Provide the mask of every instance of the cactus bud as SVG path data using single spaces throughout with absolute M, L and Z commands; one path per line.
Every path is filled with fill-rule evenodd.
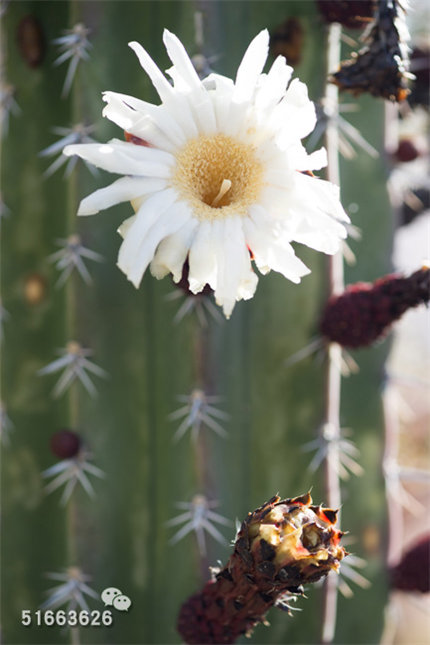
M 300 593 L 302 584 L 314 582 L 325 576 L 332 570 L 338 570 L 340 560 L 347 554 L 340 544 L 342 532 L 334 528 L 336 511 L 313 505 L 310 493 L 293 499 L 281 500 L 277 495 L 248 516 L 243 522 L 236 538 L 233 554 L 224 568 L 217 571 L 201 592 L 189 598 L 181 608 L 177 625 L 180 634 L 186 643 L 232 643 L 242 634 L 249 635 L 255 625 L 264 621 L 266 612 L 287 592 Z
M 356 283 L 348 286 L 341 295 L 330 298 L 325 307 L 320 324 L 320 331 L 329 341 L 336 342 L 344 347 L 355 348 L 366 346 L 383 337 L 388 331 L 392 323 L 398 319 L 409 309 L 417 306 L 422 303 L 428 303 L 430 299 L 430 270 L 429 266 L 425 266 L 408 277 L 404 277 L 397 275 L 389 275 L 379 279 L 372 283 Z

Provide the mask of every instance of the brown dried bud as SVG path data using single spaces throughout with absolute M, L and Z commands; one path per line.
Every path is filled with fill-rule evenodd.
M 17 30 L 17 40 L 20 53 L 22 57 L 31 68 L 35 68 L 39 66 L 43 60 L 45 53 L 45 37 L 40 23 L 36 17 L 32 15 L 28 15 L 20 20 Z
M 286 592 L 299 593 L 301 585 L 314 582 L 325 576 L 332 570 L 338 570 L 340 561 L 347 554 L 340 544 L 342 532 L 334 528 L 337 511 L 312 505 L 310 493 L 293 499 L 282 500 L 277 496 L 249 515 L 242 524 L 235 541 L 234 550 L 226 566 L 215 574 L 213 579 L 207 583 L 201 592 L 188 599 L 181 608 L 177 625 L 178 631 L 186 643 L 204 644 L 209 643 L 232 643 L 242 634 L 249 634 L 258 623 L 264 622 L 265 614 Z
M 270 51 L 273 57 L 281 55 L 285 57 L 289 65 L 294 66 L 298 65 L 301 60 L 304 42 L 304 29 L 300 20 L 295 17 L 289 17 L 280 26 L 275 29 L 270 38 Z
M 324 310 L 320 324 L 320 331 L 329 341 L 336 342 L 345 347 L 355 348 L 367 346 L 384 336 L 389 330 L 392 323 L 398 319 L 409 309 L 417 306 L 422 303 L 428 303 L 430 299 L 430 268 L 426 266 L 407 277 L 396 275 L 389 275 L 379 279 L 373 283 L 358 283 L 348 286 L 342 294 L 329 299 Z
M 379 0 L 377 12 L 374 25 L 367 39 L 366 44 L 358 53 L 353 53 L 351 59 L 342 63 L 339 71 L 329 79 L 341 89 L 349 91 L 356 95 L 367 92 L 374 96 L 380 97 L 399 102 L 405 100 L 409 92 L 407 88 L 408 80 L 412 75 L 408 74 L 409 63 L 405 41 L 407 29 L 403 10 L 397 0 Z

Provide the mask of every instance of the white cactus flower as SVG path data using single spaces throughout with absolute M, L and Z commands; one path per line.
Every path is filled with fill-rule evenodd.
M 291 243 L 295 241 L 329 254 L 337 252 L 341 239 L 346 236 L 345 223 L 349 220 L 340 205 L 338 187 L 305 173 L 326 166 L 326 152 L 322 149 L 308 155 L 300 141 L 314 129 L 316 121 L 314 104 L 308 99 L 307 86 L 295 78 L 288 86 L 293 70 L 280 55 L 266 74 L 262 73 L 268 55 L 269 35 L 265 29 L 251 42 L 238 69 L 235 81 L 213 72 L 201 80 L 182 44 L 174 34 L 164 30 L 164 42 L 173 66 L 167 72 L 174 82 L 172 86 L 142 46 L 135 42 L 130 43 L 160 96 L 161 105 L 157 106 L 127 95 L 105 91 L 106 106 L 103 114 L 127 132 L 127 141 L 114 139 L 106 144 L 68 145 L 63 152 L 68 156 L 75 154 L 103 169 L 123 176 L 108 187 L 96 191 L 81 202 L 78 215 L 91 215 L 120 202 L 131 201 L 137 212 L 119 227 L 123 240 L 117 264 L 137 288 L 147 268 L 159 279 L 171 272 L 175 282 L 180 282 L 184 263 L 189 262 L 188 286 L 193 293 L 199 293 L 208 285 L 214 290 L 216 302 L 229 318 L 236 301 L 253 297 L 258 280 L 253 264 L 264 274 L 273 269 L 297 284 L 310 270 L 296 256 Z

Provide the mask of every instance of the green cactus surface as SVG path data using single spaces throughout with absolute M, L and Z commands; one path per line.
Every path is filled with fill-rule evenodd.
M 95 178 L 80 160 L 67 178 L 62 167 L 50 176 L 43 175 L 54 159 L 39 154 L 57 139 L 51 128 L 94 123 L 93 139 L 103 142 L 124 134 L 102 115 L 102 90 L 113 90 L 156 102 L 155 92 L 127 43 L 135 39 L 143 44 L 162 70 L 169 66 L 161 36 L 165 26 L 179 36 L 191 54 L 199 52 L 195 40 L 194 13 L 203 12 L 204 50 L 215 70 L 232 77 L 251 38 L 265 27 L 272 31 L 288 17 L 296 16 L 304 29 L 303 56 L 294 73 L 308 84 L 311 99 L 319 99 L 325 82 L 325 31 L 314 2 L 289 2 L 93 1 L 31 2 L 26 0 L 7 4 L 2 20 L 3 75 L 13 87 L 20 114 L 12 114 L 2 142 L 2 197 L 11 214 L 2 222 L 2 303 L 9 315 L 4 321 L 2 401 L 13 426 L 2 456 L 2 613 L 4 642 L 11 645 L 64 643 L 121 644 L 181 643 L 175 627 L 180 604 L 209 577 L 208 566 L 227 561 L 236 518 L 241 518 L 276 493 L 289 498 L 311 489 L 314 500 L 325 502 L 322 472 L 309 472 L 310 455 L 301 447 L 316 437 L 324 408 L 324 364 L 314 356 L 287 367 L 284 362 L 317 335 L 318 318 L 327 293 L 327 258 L 302 246 L 297 253 L 313 271 L 298 287 L 273 272 L 261 279 L 254 299 L 238 303 L 230 320 L 215 321 L 209 314 L 206 328 L 193 313 L 173 322 L 183 298 L 169 299 L 176 287 L 168 277 L 159 282 L 147 273 L 137 291 L 115 265 L 120 241 L 116 228 L 133 211 L 128 203 L 87 219 L 76 217 L 79 200 L 112 180 L 103 170 Z M 342 526 L 356 540 L 346 548 L 369 562 L 363 574 L 372 583 L 369 589 L 354 588 L 353 599 L 339 598 L 336 643 L 368 643 L 379 641 L 386 593 L 382 542 L 385 514 L 381 459 L 383 432 L 380 392 L 388 342 L 353 354 L 361 370 L 342 382 L 341 425 L 352 429 L 365 475 L 343 482 Z M 383 163 L 359 150 L 355 159 L 341 161 L 342 203 L 362 232 L 362 242 L 350 241 L 358 263 L 346 269 L 346 282 L 374 279 L 388 271 L 392 234 Z M 107 587 L 117 587 L 133 601 L 129 612 L 115 612 L 114 625 L 68 631 L 56 626 L 25 627 L 20 623 L 23 609 L 35 613 L 56 583 L 44 574 L 79 566 L 98 595 Z M 50 450 L 51 435 L 64 427 L 78 432 L 105 478 L 89 476 L 95 495 L 92 499 L 79 484 L 66 505 L 60 505 L 61 489 L 45 495 L 42 472 L 59 461 Z M 321 588 L 309 589 L 293 618 L 273 608 L 268 616 L 270 627 L 259 626 L 250 643 L 318 643 L 321 618 Z M 173 545 L 168 542 L 180 527 L 165 524 L 180 513 L 175 502 L 189 502 L 197 493 L 219 502 L 215 511 L 231 521 L 231 527 L 216 524 L 226 540 L 225 546 L 206 535 L 207 554 L 201 558 L 193 531 Z M 107 378 L 90 375 L 98 394 L 93 397 L 76 381 L 57 399 L 51 395 L 60 374 L 37 375 L 72 340 L 93 351 L 89 359 L 108 373 Z M 229 416 L 219 422 L 228 434 L 225 439 L 203 426 L 195 443 L 188 430 L 178 442 L 172 440 L 180 421 L 168 417 L 183 404 L 176 399 L 198 388 L 221 399 L 214 405 Z M 103 262 L 85 261 L 93 281 L 87 285 L 75 269 L 61 288 L 55 286 L 60 273 L 47 258 L 58 250 L 54 240 L 78 234 L 84 246 L 103 256 Z M 90 29 L 90 60 L 80 62 L 68 96 L 60 97 L 69 62 L 54 66 L 60 50 L 52 41 L 79 22 Z M 383 103 L 364 96 L 350 119 L 368 141 L 382 151 Z M 28 14 L 39 20 L 46 46 L 44 58 L 37 67 L 29 67 L 16 38 L 19 23 Z M 89 608 L 103 610 L 101 601 L 88 597 Z

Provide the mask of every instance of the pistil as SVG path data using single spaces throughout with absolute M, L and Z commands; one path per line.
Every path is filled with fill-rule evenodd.
M 228 179 L 224 179 L 222 182 L 220 189 L 217 195 L 214 199 L 211 204 L 212 207 L 216 208 L 222 199 L 230 189 L 232 185 L 232 182 Z

